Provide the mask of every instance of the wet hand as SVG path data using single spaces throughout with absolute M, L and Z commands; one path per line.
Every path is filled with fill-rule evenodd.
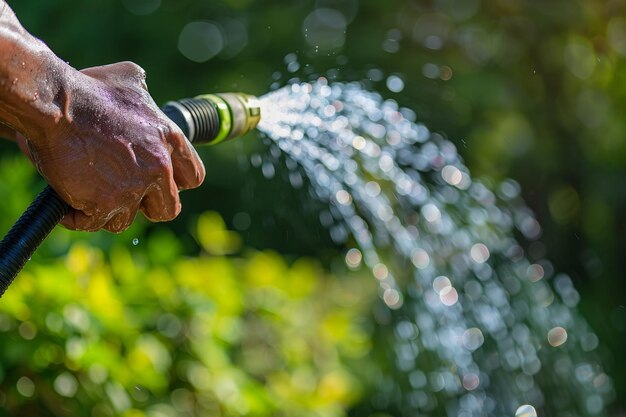
M 49 126 L 25 137 L 18 137 L 18 141 L 25 142 L 34 163 L 53 188 L 74 209 L 63 219 L 62 224 L 71 229 L 93 231 L 104 229 L 114 232 L 121 232 L 130 226 L 139 210 L 151 221 L 166 221 L 175 218 L 181 209 L 178 191 L 198 187 L 205 177 L 204 167 L 196 152 L 186 139 L 180 129 L 161 112 L 147 91 L 144 71 L 132 62 L 115 64 L 76 71 L 69 83 L 54 99 L 60 110 L 60 115 L 49 122 Z

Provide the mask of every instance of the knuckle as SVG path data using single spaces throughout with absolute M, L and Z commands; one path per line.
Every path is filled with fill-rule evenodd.
M 201 162 L 198 167 L 194 167 L 194 176 L 190 178 L 188 182 L 189 188 L 196 188 L 200 186 L 203 182 L 205 178 L 206 174 L 204 167 L 204 166 Z
M 143 89 L 147 91 L 147 85 L 146 81 L 147 77 L 146 71 L 140 66 L 136 64 L 131 62 L 132 66 L 132 70 L 131 74 L 133 74 L 133 78 L 138 82 Z
M 134 85 L 138 84 L 142 89 L 147 91 L 146 78 L 146 71 L 142 67 L 135 63 L 130 61 L 125 61 L 114 64 L 115 66 L 114 73 L 119 77 L 120 81 L 124 83 L 130 83 Z
M 173 169 L 170 160 L 164 156 L 156 156 L 151 162 L 148 170 L 150 174 L 157 182 L 161 182 L 167 180 L 171 177 L 173 173 Z
M 167 127 L 165 131 L 167 138 L 169 142 L 174 144 L 176 149 L 181 150 L 183 146 L 187 147 L 188 140 L 182 131 L 179 126 L 172 122 L 168 121 L 167 123 Z
M 130 73 L 143 78 L 144 80 L 146 76 L 146 74 L 145 70 L 142 67 L 135 63 L 131 61 L 125 61 L 118 64 L 125 67 L 129 73 Z
M 166 144 L 170 144 L 172 141 L 174 128 L 171 124 L 167 122 L 163 123 L 163 119 L 158 121 L 162 123 L 157 127 L 158 132 L 158 136 L 161 143 Z
M 196 181 L 197 179 L 196 187 L 198 187 L 204 182 L 206 175 L 206 170 L 202 161 L 200 161 L 198 167 L 196 171 Z

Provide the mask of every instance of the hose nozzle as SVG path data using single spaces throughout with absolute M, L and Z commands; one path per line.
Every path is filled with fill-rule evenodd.
M 221 93 L 200 95 L 194 98 L 188 98 L 169 102 L 162 108 L 163 112 L 179 126 L 193 145 L 205 143 L 215 144 L 244 135 L 256 127 L 260 119 L 260 105 L 258 99 L 254 96 L 242 93 Z

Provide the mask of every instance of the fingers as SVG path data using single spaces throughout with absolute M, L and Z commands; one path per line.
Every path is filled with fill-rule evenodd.
M 201 185 L 205 177 L 205 168 L 195 149 L 191 145 L 179 129 L 177 129 L 168 136 L 168 141 L 172 148 L 171 160 L 173 169 L 174 180 L 179 190 L 185 190 L 195 188 Z
M 103 228 L 107 222 L 107 218 L 100 216 L 89 216 L 81 211 L 72 209 L 63 218 L 60 223 L 65 227 L 71 230 L 94 232 Z
M 114 215 L 103 227 L 104 229 L 109 231 L 113 233 L 120 233 L 129 228 L 133 222 L 136 216 L 137 209 L 132 210 L 124 210 Z
M 176 183 L 170 174 L 163 182 L 165 186 L 155 185 L 148 189 L 141 203 L 141 210 L 146 217 L 153 222 L 173 220 L 181 211 L 181 204 Z
M 65 190 L 67 195 L 73 196 L 75 210 L 63 219 L 62 224 L 71 229 L 93 231 L 101 229 L 119 233 L 131 225 L 140 209 L 150 221 L 166 221 L 174 219 L 180 212 L 181 204 L 178 191 L 198 187 L 205 179 L 205 168 L 198 155 L 179 128 L 160 111 L 147 91 L 145 70 L 130 61 L 81 70 L 84 82 L 95 82 L 97 95 L 89 96 L 91 101 L 79 102 L 88 110 L 93 100 L 98 100 L 100 90 L 107 92 L 113 99 L 106 101 L 106 106 L 115 105 L 103 117 L 96 120 L 89 119 L 83 124 L 75 124 L 82 129 L 86 126 L 90 135 L 89 146 L 85 145 L 89 155 L 81 159 L 80 155 L 75 158 L 79 164 L 87 164 L 86 172 L 93 172 L 93 187 L 85 191 L 84 184 L 58 180 L 56 185 Z M 101 125 L 91 130 L 91 123 L 106 123 L 104 130 Z M 89 203 L 93 210 L 84 209 L 84 204 Z M 95 137 L 102 140 L 90 140 L 96 130 Z M 64 159 L 68 150 L 62 149 Z M 54 185 L 53 174 L 49 180 Z M 81 129 L 77 134 L 84 135 Z
M 130 227 L 135 219 L 138 209 L 136 206 L 132 208 L 122 208 L 113 213 L 106 216 L 90 216 L 81 211 L 73 209 L 62 219 L 61 224 L 65 227 L 71 230 L 94 232 L 103 229 L 107 230 L 113 233 L 120 233 Z M 141 210 L 148 219 L 152 221 L 167 221 L 172 220 L 177 217 L 181 210 L 181 204 L 175 182 L 171 179 L 165 189 L 156 185 L 152 187 L 146 194 L 141 202 Z
M 107 230 L 113 233 L 120 233 L 129 228 L 133 222 L 136 216 L 137 209 L 133 210 L 123 210 L 112 216 L 108 221 L 106 217 L 101 217 L 89 216 L 82 212 L 77 210 L 72 210 L 62 219 L 61 224 L 65 227 L 71 230 L 94 232 L 103 229 Z
M 83 209 L 84 203 L 79 205 L 80 210 L 74 210 L 63 219 L 62 224 L 71 230 L 92 231 L 104 229 L 114 233 L 119 233 L 130 227 L 139 208 L 150 221 L 168 221 L 174 219 L 181 212 L 181 202 L 178 194 L 180 189 L 196 188 L 204 179 L 205 171 L 201 160 L 180 131 L 168 132 L 161 130 L 160 134 L 163 145 L 170 145 L 160 150 L 136 150 L 134 157 L 142 177 L 133 187 L 137 187 L 134 192 L 116 190 L 113 183 L 108 184 L 108 188 L 102 188 L 96 194 L 88 193 L 77 201 L 86 202 L 98 201 L 97 208 L 93 206 L 88 210 Z

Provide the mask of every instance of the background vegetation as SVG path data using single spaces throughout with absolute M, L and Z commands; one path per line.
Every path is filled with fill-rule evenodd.
M 496 0 L 301 0 L 270 2 L 258 0 L 100 0 L 30 1 L 10 2 L 25 26 L 76 68 L 132 59 L 147 70 L 149 88 L 157 102 L 205 92 L 232 90 L 261 94 L 294 76 L 308 78 L 320 73 L 339 80 L 363 80 L 370 87 L 414 110 L 428 127 L 453 139 L 475 175 L 519 180 L 526 199 L 544 226 L 543 244 L 530 247 L 536 257 L 547 256 L 558 270 L 571 274 L 581 294 L 580 308 L 600 337 L 606 369 L 612 371 L 617 398 L 613 415 L 626 408 L 626 319 L 624 269 L 626 194 L 623 183 L 626 160 L 626 62 L 626 1 L 558 0 L 547 2 Z M 319 203 L 311 202 L 305 190 L 294 192 L 280 176 L 269 181 L 249 165 L 250 156 L 265 149 L 252 135 L 248 139 L 201 150 L 209 176 L 202 188 L 183 194 L 184 214 L 173 223 L 155 226 L 141 220 L 123 235 L 54 232 L 0 304 L 0 403 L 6 415 L 190 415 L 192 405 L 204 415 L 339 415 L 367 400 L 379 366 L 385 366 L 380 353 L 370 349 L 377 298 L 368 274 L 347 271 L 341 258 L 345 248 L 335 246 L 318 222 Z M 32 169 L 9 143 L 2 145 L 0 224 L 5 231 L 43 186 Z M 342 17 L 323 26 L 311 13 L 325 7 L 340 11 Z M 405 89 L 389 91 L 387 75 L 402 77 Z M 193 22 L 203 22 L 205 43 L 195 43 Z M 288 68 L 284 57 L 295 52 L 301 68 Z

